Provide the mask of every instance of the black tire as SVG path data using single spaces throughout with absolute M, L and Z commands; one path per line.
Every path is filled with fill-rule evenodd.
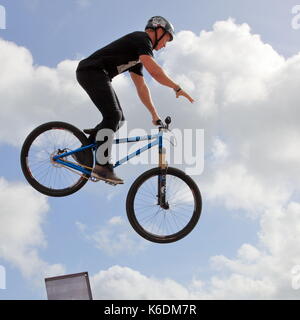
M 178 241 L 190 233 L 196 225 L 200 217 L 202 206 L 202 198 L 198 186 L 191 177 L 187 175 L 182 171 L 176 168 L 168 167 L 166 172 L 167 182 L 166 188 L 167 192 L 167 196 L 170 200 L 170 190 L 168 196 L 168 185 L 170 189 L 173 184 L 171 176 L 172 177 L 178 178 L 179 186 L 179 198 L 186 192 L 185 189 L 191 191 L 191 203 L 193 202 L 191 209 L 190 215 L 187 219 L 187 222 L 184 226 L 174 233 L 168 234 L 158 234 L 146 229 L 141 222 L 142 220 L 139 216 L 137 203 L 139 202 L 136 198 L 140 188 L 141 189 L 140 194 L 145 194 L 146 186 L 146 182 L 149 183 L 151 191 L 157 192 L 151 187 L 150 183 L 155 183 L 156 178 L 161 173 L 161 169 L 158 167 L 145 172 L 135 180 L 130 189 L 127 196 L 126 205 L 127 215 L 130 223 L 135 231 L 144 238 L 150 241 L 158 243 L 168 243 Z M 157 202 L 157 196 L 151 192 L 147 195 L 146 202 L 149 197 L 150 208 L 150 209 L 155 211 L 157 209 L 162 211 L 160 213 L 156 212 L 153 219 L 158 219 L 164 215 L 163 221 L 166 217 L 166 213 L 170 215 L 172 204 L 169 210 L 161 209 L 157 203 L 153 203 L 149 196 L 150 194 L 154 202 Z M 142 201 L 141 208 L 141 214 L 145 215 L 144 211 L 146 206 L 144 208 Z M 142 218 L 149 221 L 153 218 Z M 182 193 L 180 187 L 184 187 Z M 174 219 L 174 213 L 173 216 L 170 220 Z M 155 180 L 148 180 L 153 178 Z M 180 211 L 185 209 L 179 209 Z
M 64 122 L 55 121 L 43 124 L 32 131 L 27 137 L 22 147 L 20 158 L 22 171 L 29 184 L 38 191 L 48 196 L 59 197 L 70 195 L 82 188 L 87 182 L 90 175 L 78 172 L 79 174 L 69 171 L 64 167 L 54 166 L 50 160 L 50 152 L 57 147 L 67 149 L 71 147 L 67 142 L 68 138 L 70 144 L 78 146 L 90 144 L 84 133 L 74 126 Z M 46 185 L 35 174 L 33 169 L 35 164 L 31 164 L 31 151 L 34 155 L 34 149 L 41 149 L 38 154 L 43 155 L 43 157 L 37 158 L 36 162 L 38 163 L 37 170 L 44 172 L 47 170 L 46 177 L 50 174 L 54 175 L 55 172 L 54 184 L 59 184 L 55 181 L 62 181 L 63 185 L 59 187 L 55 187 Z M 88 149 L 84 151 L 84 165 L 91 167 L 93 166 L 93 153 L 91 149 Z M 62 143 L 57 138 L 57 135 L 65 134 L 65 137 Z M 70 182 L 60 178 L 63 174 L 66 180 L 71 180 L 71 185 L 64 185 Z M 41 146 L 44 139 L 45 141 L 45 147 Z M 45 165 L 49 168 L 44 169 Z M 50 177 L 50 183 L 52 178 Z

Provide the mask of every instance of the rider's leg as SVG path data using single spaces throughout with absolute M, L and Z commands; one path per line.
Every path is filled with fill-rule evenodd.
M 116 129 L 115 132 L 119 130 L 121 128 L 125 121 L 125 119 L 123 111 L 119 102 L 119 100 L 114 90 L 114 95 L 120 111 L 122 112 L 121 117 L 120 121 L 119 121 Z M 91 142 L 94 142 L 96 140 L 96 136 L 97 132 L 98 131 L 102 128 L 108 127 L 102 124 L 104 123 L 100 122 L 94 129 L 91 130 L 95 130 L 90 136 L 89 138 Z
M 119 102 L 113 89 L 109 78 L 105 72 L 100 70 L 89 70 L 87 71 L 77 71 L 77 78 L 79 83 L 85 90 L 91 99 L 97 107 L 103 116 L 103 120 L 97 127 L 99 130 L 96 136 L 97 145 L 96 158 L 96 162 L 97 166 L 95 168 L 100 166 L 107 166 L 113 174 L 112 166 L 109 162 L 111 155 L 111 149 L 114 132 L 116 132 L 119 127 L 119 123 L 122 118 L 124 118 L 122 110 L 120 107 Z M 110 176 L 110 172 L 106 175 Z
M 113 88 L 111 86 L 113 97 L 115 109 L 107 116 L 104 115 L 101 123 L 96 126 L 98 131 L 95 139 L 97 142 L 98 147 L 96 155 L 96 159 L 99 165 L 100 164 L 110 163 L 111 159 L 111 151 L 114 134 L 124 124 L 125 118 L 118 98 Z
M 118 98 L 115 92 L 114 90 L 114 92 L 115 98 L 117 102 L 119 109 L 120 110 L 122 114 L 121 113 L 121 118 L 118 124 L 116 131 L 119 130 L 120 127 L 123 126 L 123 125 L 125 121 L 125 119 L 123 111 Z
M 112 111 L 110 116 L 103 116 L 103 120 L 100 125 L 96 137 L 97 148 L 96 155 L 96 160 L 97 164 L 104 165 L 108 165 L 111 161 L 111 152 L 114 135 L 115 132 L 117 131 L 119 122 L 120 122 L 121 114 L 119 111 Z

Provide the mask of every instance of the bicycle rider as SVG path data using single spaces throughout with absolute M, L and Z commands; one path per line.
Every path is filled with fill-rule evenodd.
M 143 76 L 143 66 L 156 81 L 163 85 L 174 89 L 177 99 L 180 95 L 185 97 L 191 102 L 195 102 L 178 84 L 174 82 L 156 62 L 153 58 L 153 50 L 157 51 L 165 47 L 168 42 L 173 40 L 174 34 L 174 29 L 171 23 L 161 16 L 154 16 L 148 22 L 145 28 L 145 32 L 138 31 L 128 34 L 98 50 L 88 57 L 80 61 L 76 71 L 77 80 L 89 96 L 101 113 L 103 117 L 102 122 L 98 124 L 95 128 L 88 131 L 93 139 L 96 139 L 97 144 L 96 159 L 96 164 L 91 175 L 99 179 L 119 184 L 124 181 L 115 175 L 112 164 L 110 163 L 112 142 L 114 133 L 121 127 L 122 123 L 125 119 L 117 96 L 111 84 L 111 80 L 117 75 L 128 70 L 136 88 L 139 98 L 152 115 L 152 122 L 155 126 L 160 118 L 151 98 L 150 92 Z M 80 156 L 76 159 L 80 162 Z M 100 148 L 104 146 L 107 148 Z

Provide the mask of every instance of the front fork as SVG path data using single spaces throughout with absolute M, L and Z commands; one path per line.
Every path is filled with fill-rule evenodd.
M 169 205 L 167 200 L 166 199 L 166 179 L 167 167 L 167 163 L 165 158 L 166 150 L 162 145 L 162 141 L 160 141 L 159 148 L 159 161 L 160 173 L 158 176 L 158 193 L 157 198 L 158 196 L 158 201 L 157 205 L 161 205 L 159 206 L 164 209 L 169 209 Z M 162 140 L 162 137 L 159 138 Z

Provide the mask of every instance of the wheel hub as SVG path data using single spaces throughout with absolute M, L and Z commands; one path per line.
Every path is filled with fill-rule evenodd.
M 60 168 L 64 166 L 53 159 L 54 157 L 64 153 L 68 150 L 65 149 L 61 150 L 62 149 L 57 149 L 59 150 L 52 152 L 54 153 L 51 153 L 50 157 L 50 161 L 53 166 L 57 168 Z M 61 160 L 65 161 L 67 158 L 68 157 L 65 157 L 61 158 Z

